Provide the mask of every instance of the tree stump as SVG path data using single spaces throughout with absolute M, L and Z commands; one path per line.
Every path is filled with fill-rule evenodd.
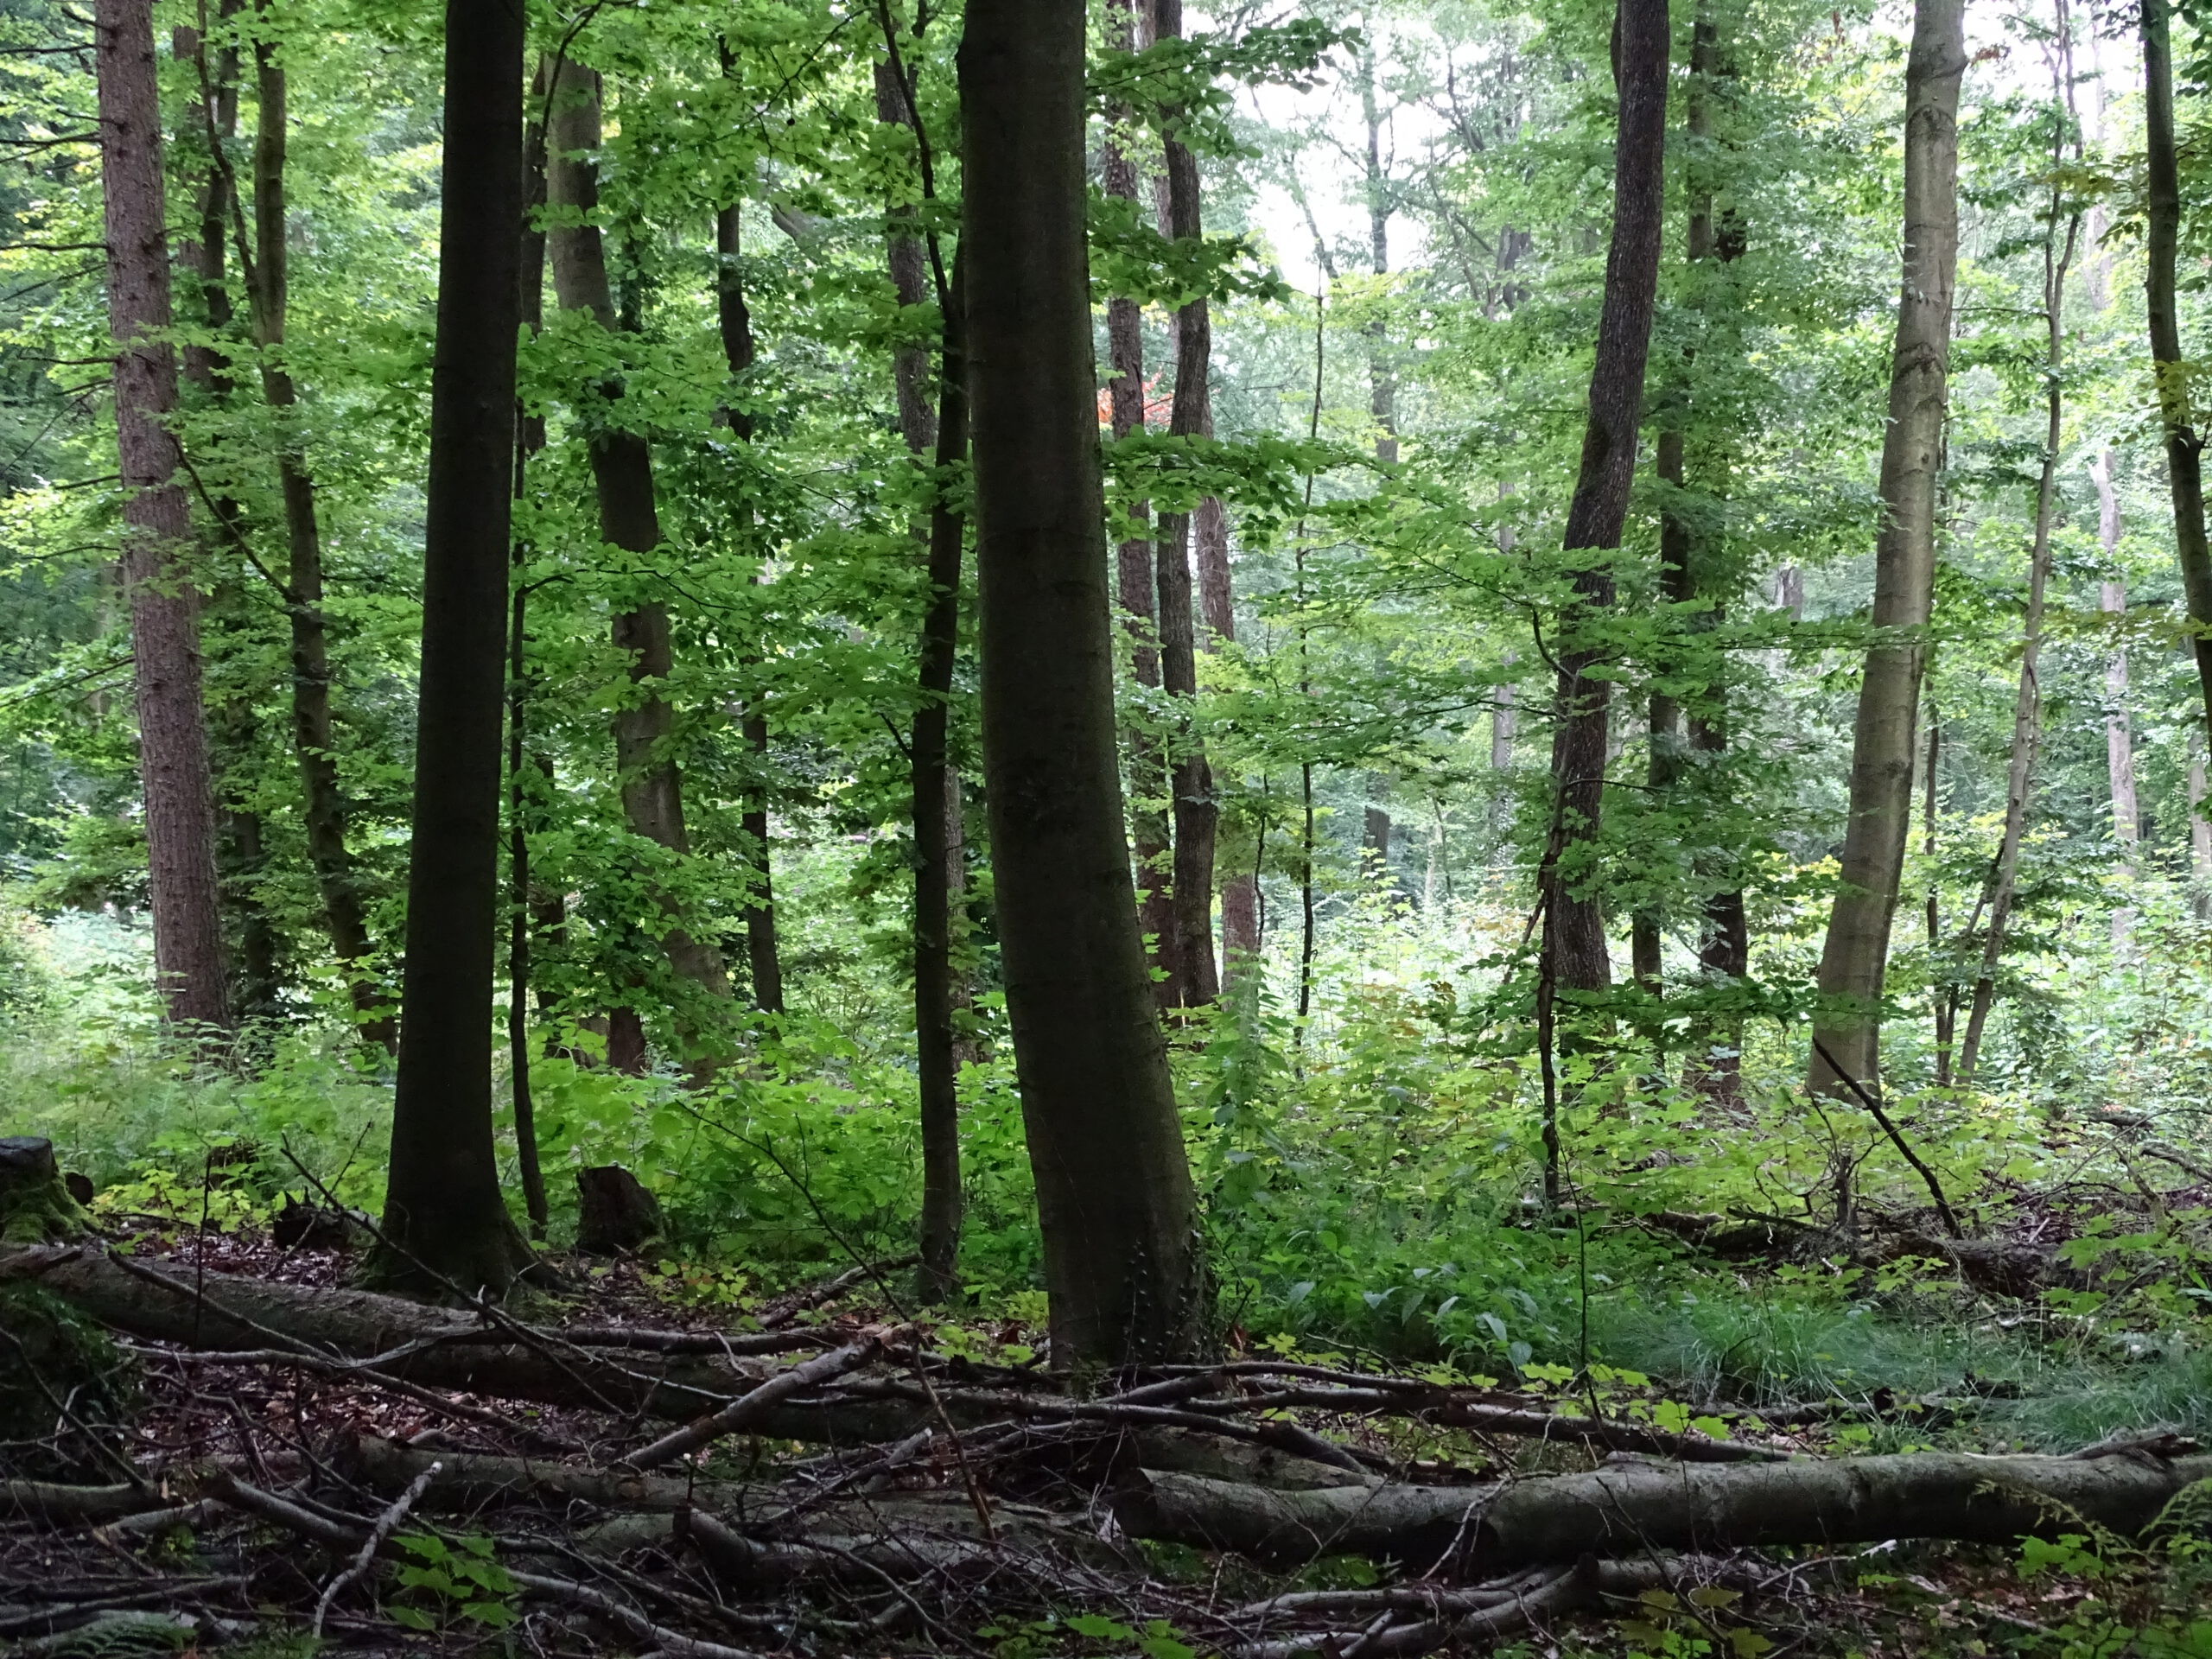
M 618 1165 L 579 1169 L 575 1177 L 580 1199 L 580 1221 L 576 1248 L 587 1255 L 615 1255 L 636 1250 L 662 1231 L 662 1216 L 658 1200 L 628 1170 Z
M 41 1137 L 0 1137 L 0 1243 L 38 1243 L 76 1238 L 86 1230 L 87 1217 L 63 1180 L 50 1141 Z

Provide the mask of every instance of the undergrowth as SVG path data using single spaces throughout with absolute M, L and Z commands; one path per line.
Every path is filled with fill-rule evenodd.
M 1538 1078 L 1525 1018 L 1480 976 L 1402 937 L 1370 964 L 1333 961 L 1318 1015 L 1301 1028 L 1260 975 L 1244 975 L 1221 1007 L 1178 1034 L 1173 1052 L 1229 1341 L 1507 1377 L 1605 1365 L 1654 1377 L 1694 1412 L 1840 1400 L 1890 1402 L 1867 1445 L 1916 1444 L 1929 1434 L 2028 1446 L 2068 1446 L 2150 1423 L 2212 1428 L 2212 1358 L 2204 1347 L 2203 1211 L 2170 1205 L 2128 1219 L 2111 1200 L 2143 1185 L 2107 1125 L 2008 1092 L 1897 1091 L 1891 1113 L 1977 1232 L 1997 1235 L 2030 1217 L 2095 1279 L 2027 1306 L 1972 1292 L 1943 1263 L 1910 1258 L 1871 1270 L 1815 1249 L 1806 1259 L 1717 1264 L 1654 1222 L 1690 1214 L 1833 1227 L 1838 1207 L 1932 1219 L 1923 1180 L 1866 1116 L 1796 1091 L 1782 1027 L 1749 1033 L 1740 1103 L 1723 1109 L 1678 1081 L 1683 1068 L 1628 1041 L 1572 1058 L 1562 1071 L 1565 1203 L 1541 1202 Z M 659 1195 L 668 1225 L 654 1261 L 670 1292 L 744 1308 L 780 1287 L 909 1248 L 920 1174 L 912 1075 L 893 1046 L 855 1040 L 830 1019 L 799 1014 L 755 1022 L 744 1062 L 702 1089 L 671 1071 L 630 1078 L 589 1061 L 590 1036 L 570 1030 L 531 1076 L 559 1246 L 574 1230 L 574 1169 L 620 1162 Z M 12 925 L 0 1055 L 0 1124 L 49 1137 L 100 1188 L 99 1208 L 223 1225 L 264 1224 L 307 1167 L 352 1205 L 377 1209 L 391 1087 L 388 1060 L 327 1025 L 248 1033 L 228 1061 L 165 1048 L 131 983 L 137 942 L 118 929 Z M 968 1211 L 961 1266 L 978 1318 L 1039 1301 L 1036 1222 L 1009 1056 L 1004 1044 L 961 1078 Z M 1461 960 L 1492 942 L 1478 929 L 1450 942 Z

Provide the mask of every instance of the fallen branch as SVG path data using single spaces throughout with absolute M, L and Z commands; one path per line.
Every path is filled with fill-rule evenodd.
M 881 1351 L 882 1339 L 871 1335 L 861 1341 L 804 1362 L 771 1378 L 717 1411 L 664 1436 L 623 1459 L 628 1467 L 643 1471 L 698 1449 L 715 1440 L 761 1422 L 778 1406 L 811 1388 L 833 1380 L 862 1366 Z
M 2151 1523 L 2178 1491 L 2212 1474 L 2212 1458 L 1981 1456 L 1930 1452 L 1784 1463 L 1669 1467 L 1629 1463 L 1591 1471 L 1471 1488 L 1395 1485 L 1286 1491 L 1147 1470 L 1114 1497 L 1116 1519 L 1134 1535 L 1235 1550 L 1267 1561 L 1299 1562 L 1343 1551 L 1430 1565 L 1505 1567 L 1633 1548 L 1687 1550 L 1927 1537 L 1993 1542 L 2090 1524 L 2132 1536 Z
M 365 1576 L 380 1549 L 438 1474 L 442 1465 L 435 1460 L 410 1483 L 405 1491 L 377 1517 L 355 1557 L 343 1571 L 334 1577 L 320 1595 L 313 1615 L 310 1640 L 320 1643 L 329 1609 L 342 1592 Z

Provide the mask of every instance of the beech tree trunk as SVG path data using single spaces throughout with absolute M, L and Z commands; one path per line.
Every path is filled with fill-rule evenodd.
M 2040 739 L 2041 702 L 2038 665 L 2046 588 L 2050 573 L 2057 472 L 2063 433 L 2064 349 L 2063 308 L 2067 276 L 2081 226 L 2078 212 L 2060 226 L 2061 197 L 2055 185 L 2048 199 L 2044 260 L 2046 434 L 2036 498 L 2029 586 L 2008 775 L 2006 814 L 1988 890 L 1988 923 L 1980 969 L 1974 987 L 1968 1018 L 1959 1051 L 1958 1077 L 1969 1084 L 1974 1075 L 2014 897 Z M 2068 67 L 2057 92 L 2070 105 L 2070 39 L 2061 37 L 2059 62 Z M 2055 177 L 2066 162 L 2063 136 L 2051 155 Z
M 371 969 L 372 946 L 362 899 L 346 842 L 346 808 L 337 772 L 322 556 L 315 485 L 296 426 L 297 389 L 284 363 L 289 280 L 285 175 L 288 115 L 286 73 L 268 41 L 255 41 L 258 112 L 253 162 L 254 269 L 249 273 L 253 322 L 262 353 L 262 388 L 283 434 L 276 458 L 289 550 L 284 598 L 289 624 L 292 733 L 304 804 L 302 826 L 328 932 L 364 1039 L 395 1050 L 397 1033 L 386 991 Z
M 523 14 L 503 0 L 448 0 L 439 277 L 425 519 L 423 626 L 400 1056 L 383 1230 L 392 1243 L 372 1258 L 370 1277 L 389 1287 L 436 1293 L 442 1278 L 469 1289 L 505 1290 L 531 1258 L 500 1197 L 492 1116 L 492 1046 L 503 702 L 523 209 Z
M 1216 1001 L 1220 988 L 1212 935 L 1213 867 L 1218 816 L 1211 775 L 1202 744 L 1190 727 L 1197 695 L 1195 617 L 1189 546 L 1192 514 L 1161 512 L 1155 540 L 1162 688 L 1182 709 L 1169 743 L 1173 844 L 1171 899 L 1175 929 L 1173 1006 L 1196 1007 Z M 1199 437 L 1211 433 L 1210 396 L 1211 325 L 1208 301 L 1202 294 L 1179 308 L 1174 315 L 1175 374 L 1168 431 L 1172 436 Z M 1195 156 L 1172 131 L 1163 143 L 1166 176 L 1161 232 L 1173 239 L 1195 241 L 1202 233 L 1201 189 Z M 1181 37 L 1181 0 L 1153 0 L 1154 40 Z
M 1053 1361 L 1061 1365 L 1189 1354 L 1203 1343 L 1205 1278 L 1195 1230 L 1195 1198 L 1138 928 L 1116 766 L 1111 640 L 1084 228 L 1084 9 L 1080 0 L 972 0 L 959 60 L 963 127 L 963 219 L 982 633 L 983 740 L 1006 994 L 1043 1237 Z
M 1382 119 L 1376 95 L 1375 48 L 1371 41 L 1359 58 L 1359 88 L 1365 132 L 1364 190 L 1369 222 L 1371 270 L 1376 278 L 1385 277 L 1389 270 L 1388 229 L 1391 211 L 1388 181 L 1382 166 L 1381 143 Z M 1376 428 L 1375 449 L 1377 460 L 1392 464 L 1399 460 L 1395 373 L 1388 358 L 1388 335 L 1384 321 L 1378 316 L 1367 325 L 1370 388 L 1370 414 Z
M 1169 786 L 1162 747 L 1147 709 L 1126 723 L 1131 844 L 1155 999 L 1161 1007 L 1173 1006 L 1182 978 L 1173 891 L 1172 849 L 1166 801 Z M 1120 543 L 1116 550 L 1117 598 L 1132 643 L 1134 677 L 1142 688 L 1157 689 L 1161 681 L 1153 542 L 1141 534 Z M 1113 377 L 1109 383 L 1110 431 L 1117 441 L 1146 429 L 1142 311 L 1135 300 L 1116 295 L 1107 302 L 1107 331 Z M 1109 109 L 1102 168 L 1106 194 L 1133 203 L 1140 199 L 1135 168 L 1124 147 L 1124 135 L 1135 130 L 1133 111 L 1120 104 Z M 1114 45 L 1138 50 L 1151 33 L 1147 6 L 1138 0 L 1109 0 L 1107 25 Z M 1147 520 L 1147 504 L 1137 503 L 1132 510 L 1141 529 Z
M 1281 1566 L 1346 1552 L 1392 1559 L 1419 1573 L 1441 1562 L 1467 1577 L 1531 1561 L 1572 1561 L 1593 1553 L 1811 1544 L 1825 1548 L 1899 1538 L 1942 1538 L 2000 1543 L 2094 1525 L 2133 1536 L 2153 1521 L 2178 1491 L 2212 1475 L 2212 1456 L 2090 1458 L 1920 1453 L 1760 1463 L 1624 1465 L 1482 1487 L 1344 1486 L 1279 1491 L 1197 1475 L 1148 1471 L 1115 1496 L 1115 1516 L 1130 1535 L 1238 1551 Z
M 1846 841 L 1819 973 L 1821 1004 L 1814 1032 L 1822 1047 L 1865 1085 L 1878 1080 L 1880 1000 L 1910 817 L 1916 718 L 1927 652 L 1924 634 L 1932 608 L 1936 503 L 1948 392 L 1948 355 L 1958 235 L 1956 119 L 1965 61 L 1962 0 L 1916 0 L 1913 37 L 1907 65 L 1904 266 L 1880 478 L 1884 519 L 1877 541 L 1872 623 L 1884 632 L 1867 652 L 1855 725 Z M 1842 1091 L 1833 1068 L 1816 1049 L 1811 1060 L 1810 1086 L 1825 1094 Z
M 949 1303 L 961 1293 L 957 1257 L 963 1216 L 955 1019 L 957 989 L 953 958 L 954 859 L 962 855 L 950 834 L 956 780 L 948 760 L 948 707 L 957 660 L 965 519 L 957 505 L 956 475 L 967 460 L 968 424 L 960 273 L 943 279 L 943 252 L 932 231 L 926 248 L 911 234 L 892 238 L 891 266 L 902 305 L 920 304 L 925 268 L 942 282 L 937 294 L 942 319 L 938 410 L 934 421 L 911 421 L 905 431 L 909 448 L 918 457 L 934 443 L 935 486 L 925 535 L 931 599 L 922 622 L 917 666 L 918 698 L 910 734 L 911 818 L 914 849 L 914 982 L 918 1103 L 924 1173 L 919 1234 L 918 1290 L 931 1303 Z M 910 127 L 924 156 L 930 145 L 904 77 L 903 60 L 879 66 L 879 118 Z M 923 174 L 925 192 L 933 181 L 933 168 Z M 907 389 L 901 378 L 902 415 Z
M 629 658 L 632 693 L 614 716 L 613 731 L 625 815 L 632 831 L 682 858 L 690 853 L 681 774 L 672 751 L 674 714 L 664 690 L 673 667 L 671 628 L 666 607 L 646 598 L 613 617 L 612 643 Z M 610 333 L 624 327 L 614 303 L 600 228 L 592 219 L 599 201 L 594 153 L 601 142 L 599 76 L 578 64 L 561 65 L 549 119 L 547 200 L 570 220 L 549 226 L 548 244 L 556 294 L 562 309 L 588 311 Z M 650 447 L 645 435 L 622 427 L 621 386 L 605 383 L 586 399 L 584 418 L 592 429 L 589 450 L 602 539 L 642 560 L 661 543 Z M 712 998 L 727 999 L 729 988 L 720 952 L 679 925 L 671 899 L 660 901 L 668 919 L 660 940 L 672 969 Z M 697 1046 L 696 1020 L 677 1013 L 688 1046 Z
M 160 118 L 150 5 L 143 0 L 96 0 L 94 21 L 110 331 L 117 346 L 113 378 L 124 541 L 122 569 L 130 601 L 141 774 L 153 916 L 156 982 L 170 1023 L 210 1034 L 228 1031 L 231 1017 L 225 970 L 216 852 L 215 806 L 201 690 L 198 598 L 187 560 L 192 532 L 188 506 L 179 480 L 180 450 L 168 423 L 178 400 L 177 359 L 164 336 L 172 321 Z
M 2114 835 L 2132 868 L 2133 850 L 2140 838 L 2140 821 L 2133 754 L 2129 668 L 2125 644 L 2118 644 L 2107 661 L 2105 717 L 2109 790 Z M 2091 470 L 2099 500 L 2100 544 L 2107 573 L 2100 585 L 2100 611 L 2107 615 L 2123 620 L 2127 611 L 2125 580 L 2117 561 L 2121 534 L 2121 517 L 2114 482 L 2114 453 L 2107 447 Z
M 1605 775 L 1608 754 L 1609 682 L 1588 674 L 1604 660 L 1602 649 L 1576 637 L 1613 603 L 1614 586 L 1608 554 L 1621 544 L 1634 468 L 1662 232 L 1664 124 L 1669 48 L 1667 0 L 1618 0 L 1613 53 L 1619 108 L 1616 147 L 1614 219 L 1580 473 L 1568 513 L 1563 547 L 1599 555 L 1574 569 L 1575 602 L 1562 620 L 1552 762 L 1554 819 L 1538 875 L 1544 902 L 1544 949 L 1556 987 L 1571 994 L 1602 994 L 1610 985 L 1610 965 L 1600 897 L 1596 890 Z
M 186 343 L 182 353 L 183 381 L 220 407 L 236 390 L 223 343 L 235 320 L 226 280 L 231 198 L 226 149 L 237 132 L 238 53 L 234 46 L 221 47 L 210 57 L 199 29 L 181 24 L 172 30 L 172 58 L 192 67 L 200 88 L 188 105 L 179 137 L 206 143 L 209 150 L 198 202 L 199 232 L 177 245 L 175 266 L 188 275 L 207 339 Z M 280 1013 L 281 976 L 277 937 L 259 889 L 268 865 L 263 815 L 227 798 L 223 775 L 228 755 L 243 755 L 251 747 L 257 723 L 249 697 L 233 696 L 209 710 L 220 840 L 219 874 L 237 944 L 231 967 L 233 1014 L 245 1021 L 273 1018 Z M 224 540 L 234 540 L 244 533 L 236 502 L 219 492 L 207 505 Z M 212 594 L 211 610 L 219 617 L 232 609 L 226 583 Z M 226 22 L 238 10 L 239 0 L 224 0 L 218 13 Z
M 2201 464 L 2203 439 L 2196 428 L 2178 321 L 2176 273 L 2181 215 L 2168 0 L 2140 0 L 2139 27 L 2144 60 L 2146 162 L 2145 219 L 2146 297 L 2155 389 L 2166 450 L 2177 550 L 2190 619 L 2197 631 L 2192 645 L 2209 722 L 2212 721 L 2212 545 L 2208 545 Z
M 748 973 L 756 1008 L 777 1015 L 785 1011 L 773 892 L 767 784 L 770 753 L 766 720 L 757 696 L 741 715 L 741 734 L 753 763 L 754 777 L 741 815 L 741 828 L 750 861 L 745 910 Z M 755 363 L 756 345 L 741 276 L 741 207 L 733 204 L 721 208 L 716 214 L 718 326 L 731 377 L 741 379 Z M 754 427 L 748 411 L 734 406 L 723 413 L 733 436 L 749 444 Z

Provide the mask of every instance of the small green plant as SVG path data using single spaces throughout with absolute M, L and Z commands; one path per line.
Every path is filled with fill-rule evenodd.
M 404 1597 L 385 1603 L 385 1612 L 393 1622 L 418 1631 L 439 1632 L 464 1623 L 497 1630 L 516 1624 L 518 1586 L 495 1558 L 496 1546 L 492 1537 L 467 1534 L 449 1540 L 432 1533 L 406 1533 L 395 1538 L 395 1546 L 411 1560 L 399 1567 L 395 1576 Z

